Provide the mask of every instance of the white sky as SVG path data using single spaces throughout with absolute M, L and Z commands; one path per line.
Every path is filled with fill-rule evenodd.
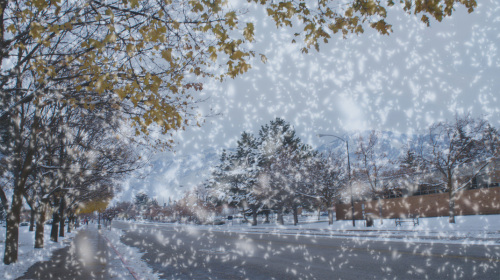
M 329 44 L 322 45 L 319 53 L 312 49 L 308 54 L 300 54 L 300 45 L 291 45 L 293 30 L 277 30 L 272 22 L 266 19 L 262 12 L 251 11 L 249 15 L 255 15 L 256 35 L 255 52 L 265 54 L 269 61 L 264 65 L 257 58 L 254 67 L 243 76 L 222 83 L 214 82 L 205 85 L 203 97 L 211 97 L 201 108 L 205 113 L 212 109 L 223 115 L 207 119 L 203 127 L 189 129 L 178 136 L 178 144 L 175 149 L 177 157 L 198 153 L 211 148 L 232 148 L 243 130 L 257 133 L 260 127 L 276 117 L 282 117 L 293 125 L 303 141 L 314 146 L 324 144 L 326 140 L 317 138 L 316 133 L 332 133 L 340 135 L 347 132 L 372 129 L 398 131 L 404 133 L 418 133 L 435 121 L 453 118 L 454 114 L 470 112 L 473 116 L 483 115 L 499 128 L 500 85 L 500 0 L 481 0 L 475 13 L 469 14 L 462 8 L 457 9 L 452 17 L 440 23 L 434 22 L 428 28 L 417 19 L 397 10 L 388 21 L 393 24 L 393 33 L 389 36 L 381 36 L 370 30 L 359 36 L 350 36 L 346 41 L 339 37 L 332 38 Z M 161 171 L 159 178 L 142 184 L 141 188 L 153 189 L 153 193 L 165 195 L 172 192 L 161 183 L 168 171 Z M 170 170 L 168 182 L 175 181 Z M 166 153 L 161 157 L 171 157 L 173 153 Z
M 208 119 L 206 124 L 200 129 L 192 129 L 184 133 L 178 151 L 194 143 L 200 149 L 206 146 L 232 146 L 243 130 L 257 131 L 264 124 L 276 117 L 282 117 L 293 124 L 304 140 L 313 144 L 320 144 L 315 137 L 315 133 L 342 133 L 347 131 L 371 129 L 394 130 L 405 133 L 422 130 L 433 121 L 452 118 L 456 112 L 470 112 L 474 115 L 484 115 L 498 126 L 499 117 L 500 63 L 500 1 L 484 0 L 473 14 L 469 14 L 462 8 L 456 10 L 453 17 L 427 27 L 419 22 L 417 17 L 397 11 L 389 21 L 394 24 L 391 36 L 381 36 L 369 30 L 360 36 L 352 36 L 345 40 L 340 37 L 333 38 L 329 44 L 322 45 L 319 53 L 313 50 L 308 54 L 300 54 L 300 45 L 291 45 L 292 33 L 287 30 L 276 30 L 272 22 L 264 20 L 256 22 L 257 52 L 265 53 L 269 59 L 266 64 L 257 62 L 249 72 L 238 78 L 221 83 L 214 82 L 206 86 L 206 95 L 212 98 L 204 105 L 222 113 L 221 117 Z

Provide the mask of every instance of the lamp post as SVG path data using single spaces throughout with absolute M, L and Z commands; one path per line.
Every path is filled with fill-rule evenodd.
M 318 137 L 333 137 L 338 139 L 342 141 L 346 144 L 347 154 L 347 159 L 348 167 L 347 165 L 348 171 L 348 178 L 350 190 L 350 198 L 351 206 L 352 222 L 354 228 L 355 226 L 354 207 L 353 197 L 353 193 L 351 179 L 350 159 L 349 154 L 349 145 L 348 140 L 345 139 L 335 135 L 327 134 L 318 134 Z

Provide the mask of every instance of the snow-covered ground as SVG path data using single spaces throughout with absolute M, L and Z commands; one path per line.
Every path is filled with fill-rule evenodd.
M 77 229 L 71 233 L 65 233 L 66 237 L 60 237 L 57 243 L 50 241 L 50 225 L 45 225 L 45 241 L 43 249 L 34 249 L 34 232 L 28 232 L 29 227 L 20 227 L 19 236 L 19 249 L 18 262 L 8 265 L 0 264 L 0 279 L 15 279 L 21 276 L 34 264 L 41 261 L 46 261 L 50 259 L 54 250 L 69 246 L 77 231 Z M 103 229 L 98 232 L 109 242 L 114 254 L 115 252 L 123 263 L 123 267 L 119 264 L 115 264 L 110 269 L 128 269 L 119 275 L 125 275 L 129 273 L 133 275 L 135 279 L 154 280 L 159 278 L 141 259 L 143 253 L 140 253 L 138 249 L 127 246 L 120 242 L 121 230 L 115 229 Z M 0 252 L 3 254 L 5 247 L 4 241 L 5 237 L 5 228 L 0 226 Z M 96 225 L 90 225 L 93 229 L 97 230 Z
M 384 219 L 381 223 L 380 219 L 375 219 L 373 227 L 366 227 L 365 221 L 361 220 L 356 220 L 356 227 L 352 227 L 352 221 L 334 221 L 333 225 L 328 225 L 326 217 L 322 217 L 318 222 L 317 216 L 301 217 L 297 226 L 293 226 L 291 217 L 285 217 L 285 225 L 267 224 L 262 224 L 260 219 L 258 226 L 251 226 L 247 224 L 241 224 L 240 221 L 229 221 L 225 225 L 215 226 L 198 226 L 220 231 L 245 232 L 300 235 L 307 235 L 331 237 L 342 237 L 363 238 L 375 240 L 396 240 L 418 242 L 447 243 L 468 244 L 485 244 L 483 245 L 493 244 L 500 245 L 500 215 L 478 215 L 474 216 L 456 216 L 456 224 L 450 224 L 447 217 L 419 218 L 419 226 L 412 223 L 403 223 L 402 226 L 396 226 L 394 219 Z
M 318 237 L 349 237 L 358 239 L 385 240 L 408 242 L 450 243 L 459 244 L 500 245 L 500 215 L 476 215 L 474 216 L 456 216 L 456 224 L 450 224 L 447 217 L 419 218 L 419 226 L 412 223 L 404 223 L 400 226 L 396 226 L 394 219 L 384 219 L 381 223 L 380 219 L 375 219 L 373 227 L 366 227 L 365 220 L 357 220 L 354 228 L 351 221 L 334 221 L 333 225 L 328 225 L 327 217 L 321 216 L 319 222 L 317 216 L 300 217 L 298 226 L 293 225 L 291 216 L 284 217 L 285 225 L 278 225 L 272 222 L 268 224 L 261 223 L 263 221 L 259 216 L 259 224 L 255 227 L 237 220 L 228 221 L 223 225 L 189 225 L 189 226 L 207 230 L 253 233 L 262 233 L 292 235 L 308 235 Z M 136 222 L 140 224 L 149 222 Z
M 69 233 L 65 233 L 65 237 L 59 237 L 58 242 L 54 242 L 50 241 L 50 235 L 51 225 L 45 225 L 45 230 L 44 249 L 34 249 L 34 238 L 35 232 L 29 232 L 29 226 L 24 226 L 19 228 L 19 243 L 18 260 L 16 263 L 9 265 L 5 265 L 0 261 L 0 279 L 14 279 L 23 275 L 28 269 L 30 267 L 37 262 L 49 260 L 53 251 L 65 247 L 69 245 L 76 232 Z M 3 261 L 3 254 L 5 250 L 5 227 L 1 226 L 0 229 L 0 253 Z

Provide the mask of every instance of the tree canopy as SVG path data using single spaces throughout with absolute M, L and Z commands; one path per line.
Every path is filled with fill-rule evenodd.
M 164 133 L 184 127 L 189 119 L 193 119 L 192 110 L 193 90 L 201 90 L 203 86 L 200 77 L 211 77 L 219 79 L 234 77 L 247 71 L 256 52 L 247 45 L 254 41 L 254 24 L 244 16 L 244 12 L 232 8 L 233 1 L 132 0 L 90 1 L 86 0 L 70 1 L 35 0 L 31 1 L 0 1 L 0 53 L 2 101 L 2 115 L 11 114 L 16 107 L 28 102 L 52 102 L 56 99 L 63 99 L 70 104 L 91 109 L 103 102 L 116 107 L 125 107 L 138 133 L 148 134 L 148 127 L 155 122 Z M 422 21 L 430 25 L 430 18 L 440 21 L 446 16 L 450 16 L 457 5 L 464 5 L 471 13 L 477 4 L 475 0 L 439 0 L 431 1 L 409 0 L 400 1 L 350 0 L 343 6 L 332 0 L 309 1 L 289 1 L 249 0 L 246 2 L 264 6 L 269 17 L 280 27 L 296 27 L 295 36 L 305 43 L 304 52 L 311 48 L 319 49 L 320 43 L 329 41 L 334 34 L 362 34 L 367 26 L 382 34 L 390 34 L 392 26 L 386 20 L 391 6 L 396 6 L 408 13 L 420 16 Z

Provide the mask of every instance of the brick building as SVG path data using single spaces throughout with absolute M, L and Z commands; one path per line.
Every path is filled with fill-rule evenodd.
M 411 215 L 417 215 L 421 217 L 436 217 L 449 215 L 449 194 L 443 184 L 421 183 L 415 186 L 403 188 L 394 187 L 380 195 L 378 199 L 364 199 L 358 198 L 354 204 L 355 219 L 365 219 L 366 215 L 368 214 L 375 218 L 390 218 L 405 217 Z M 461 215 L 492 214 L 500 214 L 500 161 L 495 161 L 470 181 L 465 189 L 455 193 L 455 215 Z M 352 219 L 351 212 L 351 203 L 344 202 L 335 205 L 337 220 L 348 220 Z

